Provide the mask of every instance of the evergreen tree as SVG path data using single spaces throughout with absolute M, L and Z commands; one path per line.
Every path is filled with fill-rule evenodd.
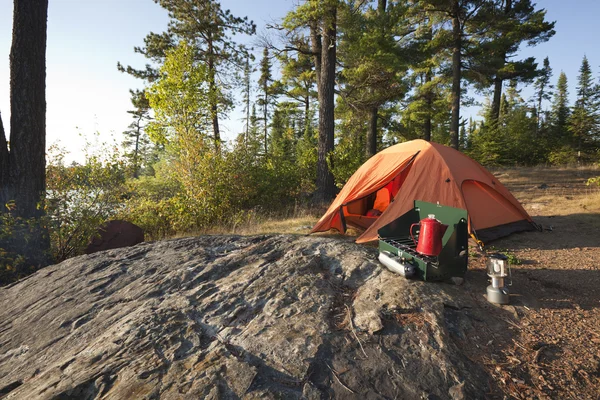
M 14 0 L 12 43 L 10 53 L 10 141 L 6 139 L 3 123 L 0 116 L 0 284 L 5 283 L 3 275 L 8 274 L 7 280 L 17 279 L 48 263 L 50 258 L 47 252 L 50 246 L 46 224 L 42 219 L 45 213 L 43 201 L 46 190 L 46 53 L 48 1 Z
M 422 138 L 429 141 L 434 138 L 444 144 L 449 144 L 442 133 L 447 131 L 449 119 L 450 100 L 450 88 L 448 78 L 444 72 L 447 55 L 444 51 L 445 43 L 445 32 L 443 27 L 442 20 L 436 20 L 436 13 L 425 12 L 417 7 L 413 7 L 408 10 L 412 25 L 416 28 L 414 32 L 411 53 L 411 69 L 413 73 L 409 77 L 409 83 L 412 89 L 410 97 L 406 101 L 402 117 L 403 125 L 403 134 L 406 139 L 413 138 Z
M 568 136 L 567 129 L 567 121 L 570 114 L 568 99 L 568 86 L 567 77 L 565 73 L 561 70 L 557 83 L 551 111 L 552 125 L 552 132 L 554 146 L 559 146 L 567 143 Z
M 263 135 L 264 154 L 268 154 L 268 132 L 269 108 L 273 105 L 274 101 L 273 79 L 271 69 L 272 67 L 268 49 L 266 46 L 263 50 L 263 57 L 260 63 L 260 75 L 258 83 L 261 92 L 257 104 L 262 107 Z
M 256 28 L 255 24 L 247 19 L 233 16 L 229 10 L 223 10 L 217 0 L 206 0 L 199 2 L 191 0 L 153 0 L 169 12 L 170 21 L 168 31 L 161 34 L 150 33 L 144 40 L 145 44 L 144 48 L 135 48 L 135 51 L 142 54 L 158 65 L 163 63 L 167 52 L 183 40 L 188 42 L 194 49 L 194 59 L 205 64 L 208 72 L 207 77 L 209 85 L 209 100 L 211 107 L 212 135 L 215 149 L 219 152 L 221 141 L 219 123 L 219 115 L 229 109 L 233 103 L 228 92 L 235 84 L 238 72 L 243 70 L 248 53 L 247 47 L 231 40 L 232 35 L 241 34 L 254 35 Z M 145 70 L 137 70 L 129 66 L 126 68 L 118 63 L 118 68 L 122 71 L 151 82 L 159 77 L 157 69 L 148 64 Z
M 136 90 L 137 91 L 130 90 L 131 96 L 131 101 L 134 109 L 127 112 L 131 115 L 133 120 L 126 131 L 123 132 L 125 139 L 122 144 L 127 151 L 126 155 L 130 160 L 132 167 L 132 174 L 134 178 L 139 178 L 141 166 L 148 166 L 147 158 L 150 148 L 150 141 L 148 136 L 145 131 L 145 127 L 149 120 L 150 105 L 144 91 Z
M 450 25 L 451 30 L 440 30 L 440 41 L 451 54 L 452 85 L 451 94 L 451 107 L 450 140 L 452 148 L 459 149 L 459 142 L 460 110 L 462 89 L 461 84 L 463 77 L 463 64 L 470 61 L 468 57 L 473 44 L 470 27 L 474 19 L 481 18 L 479 14 L 486 1 L 482 0 L 416 0 L 415 6 L 440 21 L 443 26 Z
M 335 123 L 334 114 L 335 78 L 337 54 L 337 20 L 339 0 L 308 0 L 286 16 L 285 26 L 291 31 L 308 28 L 310 35 L 310 49 L 297 49 L 313 56 L 316 76 L 319 107 L 319 130 L 318 151 L 315 202 L 329 202 L 335 195 L 334 178 L 330 168 L 331 154 L 334 148 L 334 133 Z
M 595 147 L 598 136 L 600 125 L 600 119 L 599 88 L 593 81 L 591 68 L 586 56 L 584 56 L 579 72 L 577 90 L 577 99 L 573 108 L 572 113 L 568 122 L 568 128 L 576 142 L 576 147 L 579 158 L 584 147 L 588 148 Z
M 475 15 L 470 28 L 474 37 L 478 44 L 473 50 L 473 64 L 469 69 L 480 76 L 474 78 L 485 85 L 489 78 L 494 85 L 491 115 L 493 121 L 497 121 L 500 110 L 500 103 L 504 80 L 517 80 L 521 82 L 530 82 L 537 76 L 537 65 L 534 58 L 530 57 L 523 60 L 514 60 L 521 44 L 526 42 L 531 46 L 547 41 L 555 34 L 554 27 L 555 23 L 545 21 L 545 9 L 535 11 L 535 5 L 529 0 L 505 0 L 494 2 L 485 2 L 479 13 Z
M 343 23 L 340 27 L 339 61 L 343 66 L 340 75 L 340 98 L 349 105 L 350 110 L 360 114 L 368 123 L 365 151 L 366 158 L 374 155 L 377 151 L 378 128 L 380 107 L 403 98 L 408 89 L 403 79 L 408 69 L 407 62 L 411 56 L 403 38 L 411 31 L 406 16 L 407 4 L 402 1 L 388 4 L 387 0 L 378 0 L 376 6 L 367 4 L 360 8 L 355 8 L 354 2 L 348 2 L 341 9 Z
M 536 91 L 535 95 L 536 103 L 536 112 L 538 123 L 537 125 L 538 129 L 541 127 L 542 115 L 543 115 L 542 104 L 544 100 L 548 101 L 551 99 L 553 86 L 549 84 L 552 76 L 552 69 L 551 69 L 548 57 L 546 57 L 543 62 L 543 66 L 539 73 L 534 86 Z
M 244 111 L 246 116 L 245 118 L 244 143 L 248 140 L 250 126 L 251 104 L 251 75 L 253 71 L 250 63 L 252 58 L 252 57 L 249 53 L 246 57 L 246 60 L 244 68 L 243 85 L 243 97 Z
M 48 0 L 42 0 L 34 2 L 27 0 L 15 0 L 14 4 L 12 45 L 10 55 L 10 99 L 11 109 L 10 132 L 10 151 L 1 120 L 0 124 L 0 178 L 0 213 L 7 211 L 4 205 L 13 200 L 16 207 L 13 211 L 19 217 L 29 218 L 43 216 L 43 207 L 38 207 L 46 188 L 45 177 L 45 126 L 46 104 L 45 96 L 47 23 Z
M 312 117 L 313 113 L 311 109 L 313 101 L 317 99 L 316 84 L 316 75 L 314 66 L 313 57 L 308 54 L 306 49 L 310 48 L 307 37 L 299 36 L 294 39 L 296 49 L 305 49 L 305 51 L 299 51 L 295 52 L 283 51 L 278 56 L 278 60 L 281 67 L 281 78 L 273 84 L 275 92 L 295 101 L 302 110 L 303 114 L 303 118 L 302 123 L 298 125 L 297 130 L 300 138 L 307 129 L 311 128 L 313 122 Z

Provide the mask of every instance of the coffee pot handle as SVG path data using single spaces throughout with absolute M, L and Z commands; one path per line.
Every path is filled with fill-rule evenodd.
M 410 226 L 409 230 L 410 236 L 412 239 L 416 247 L 417 243 L 413 235 L 413 227 L 415 226 L 419 226 L 420 228 L 420 222 L 418 223 L 414 223 Z

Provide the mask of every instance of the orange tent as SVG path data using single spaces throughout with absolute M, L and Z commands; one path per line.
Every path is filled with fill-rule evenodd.
M 356 171 L 342 189 L 325 214 L 312 229 L 311 233 L 327 231 L 333 228 L 344 234 L 348 225 L 366 230 L 355 242 L 360 243 L 378 240 L 378 230 L 413 208 L 415 199 L 468 210 L 469 219 L 469 232 L 485 242 L 516 232 L 535 229 L 532 219 L 509 191 L 489 172 L 480 164 L 458 151 L 446 146 L 421 140 L 414 140 L 389 147 L 373 156 Z

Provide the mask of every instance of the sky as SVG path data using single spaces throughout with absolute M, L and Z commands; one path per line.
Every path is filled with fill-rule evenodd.
M 119 143 L 123 140 L 122 133 L 132 121 L 127 111 L 131 109 L 129 88 L 141 88 L 142 82 L 117 70 L 116 62 L 141 68 L 146 62 L 145 58 L 133 51 L 134 46 L 142 46 L 144 37 L 151 31 L 159 33 L 167 29 L 168 17 L 166 11 L 151 0 L 49 0 L 47 52 L 47 145 L 58 143 L 70 152 L 69 160 L 82 161 L 86 138 L 91 141 L 94 133 L 99 131 L 101 140 L 110 141 L 112 135 Z M 574 101 L 577 75 L 584 53 L 588 58 L 596 80 L 600 75 L 600 24 L 597 19 L 600 14 L 600 0 L 537 0 L 537 7 L 547 9 L 547 20 L 556 21 L 556 35 L 547 42 L 534 47 L 523 47 L 520 53 L 522 57 L 534 56 L 540 64 L 547 55 L 554 74 L 551 80 L 554 84 L 561 70 L 567 73 L 571 102 Z M 264 25 L 280 20 L 298 0 L 221 0 L 222 8 L 230 9 L 235 16 L 247 16 L 255 22 L 259 33 L 269 34 Z M 9 100 L 9 58 L 12 36 L 12 0 L 0 0 L 0 112 L 8 135 L 10 117 Z M 222 123 L 225 139 L 233 139 L 242 129 L 242 114 L 238 110 Z M 477 113 L 477 107 L 463 110 L 464 117 Z M 530 89 L 525 89 L 522 94 L 525 99 L 532 95 Z

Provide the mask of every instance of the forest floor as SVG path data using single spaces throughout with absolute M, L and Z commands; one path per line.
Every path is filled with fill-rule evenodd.
M 455 342 L 471 360 L 484 367 L 492 378 L 488 398 L 547 399 L 599 399 L 600 392 L 600 186 L 586 186 L 588 178 L 600 175 L 599 167 L 542 168 L 534 167 L 496 170 L 495 175 L 515 196 L 538 224 L 542 225 L 544 231 L 515 234 L 492 243 L 486 251 L 501 251 L 509 255 L 513 266 L 513 284 L 511 288 L 511 304 L 496 312 L 490 311 L 491 304 L 482 299 L 488 282 L 485 272 L 485 257 L 473 246 L 470 251 L 469 270 L 464 287 L 482 307 L 465 311 L 471 318 L 463 338 L 456 336 Z M 307 214 L 295 219 L 264 221 L 258 224 L 237 228 L 235 233 L 248 234 L 277 232 L 302 234 L 308 233 L 318 218 L 313 215 Z M 352 235 L 338 236 L 351 241 Z
M 474 360 L 486 366 L 501 391 L 515 398 L 598 399 L 600 395 L 600 188 L 585 185 L 588 178 L 600 175 L 598 168 L 523 168 L 495 172 L 496 176 L 510 189 L 537 223 L 543 225 L 544 231 L 518 234 L 496 241 L 489 247 L 510 253 L 515 262 L 510 310 L 514 317 L 509 323 L 509 333 L 495 343 L 486 344 L 498 337 L 490 330 L 482 330 L 477 346 L 467 343 L 462 347 Z M 472 257 L 469 264 L 470 271 L 482 271 L 476 276 L 485 278 L 485 257 Z M 491 357 L 490 347 L 496 347 L 497 360 Z

